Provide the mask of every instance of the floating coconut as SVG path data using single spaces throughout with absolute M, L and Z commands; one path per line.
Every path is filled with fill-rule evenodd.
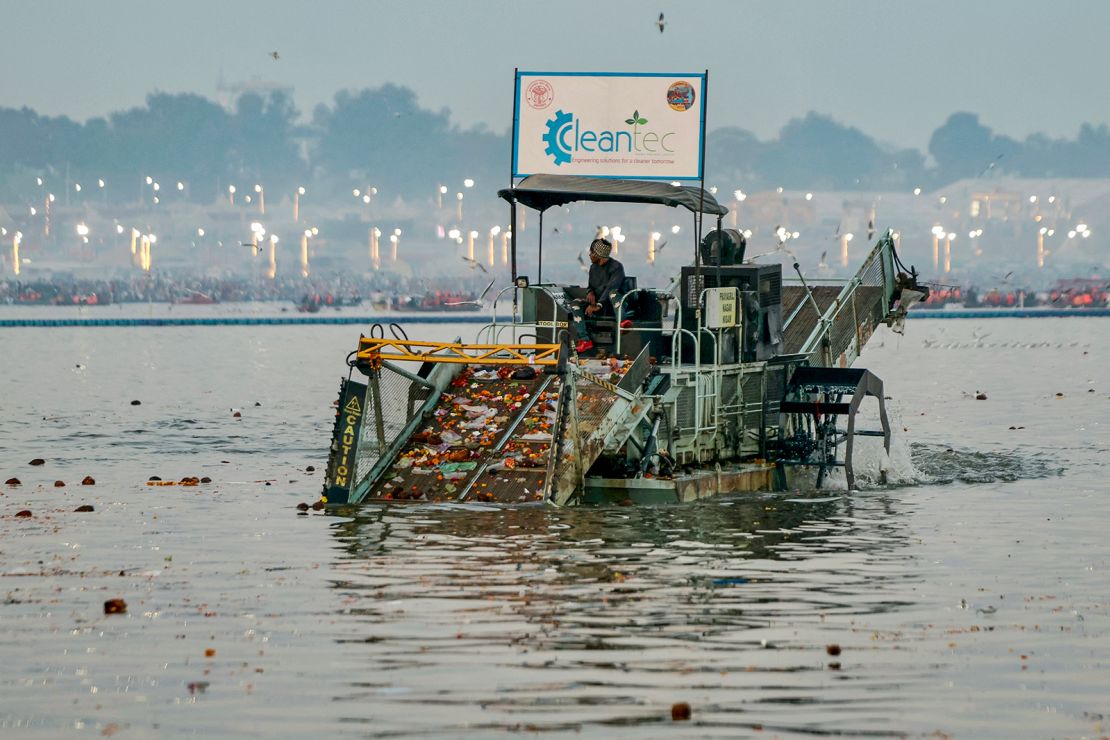
M 127 611 L 127 605 L 124 599 L 120 598 L 115 598 L 104 601 L 104 614 L 125 614 Z

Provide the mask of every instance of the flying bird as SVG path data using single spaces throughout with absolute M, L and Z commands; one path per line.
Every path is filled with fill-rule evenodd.
M 479 262 L 477 260 L 462 256 L 461 259 L 469 265 L 473 269 L 478 269 L 485 273 L 489 274 L 487 269 Z
M 278 51 L 273 51 L 269 53 L 270 58 L 271 56 L 275 61 L 279 60 L 280 56 Z
M 872 239 L 875 231 L 874 226 L 873 220 L 868 220 L 868 227 L 867 238 L 869 242 Z
M 1075 289 L 1070 288 L 1065 290 L 1057 297 L 1050 302 L 1054 304 L 1058 303 L 1062 300 L 1069 300 L 1070 302 L 1070 297 L 1074 290 Z
M 661 34 L 664 32 L 666 23 L 663 12 L 660 12 L 658 19 L 655 23 L 659 30 Z
M 990 170 L 994 169 L 998 161 L 1003 158 L 1004 154 L 998 154 L 996 158 L 985 166 L 978 176 L 980 178 Z
M 583 271 L 588 271 L 589 267 L 586 262 L 583 258 L 582 252 L 579 252 L 577 256 L 577 260 L 580 266 Z
M 827 260 L 826 261 L 827 255 L 827 249 L 821 253 L 819 264 L 818 267 L 823 269 L 828 267 Z
M 486 304 L 484 299 L 485 297 L 496 281 L 492 279 L 476 300 L 450 302 L 446 302 L 444 305 L 450 306 L 473 305 L 483 309 Z
M 662 251 L 662 250 L 666 245 L 668 243 L 667 240 L 663 240 L 663 241 L 658 244 L 657 244 L 655 249 L 657 254 Z

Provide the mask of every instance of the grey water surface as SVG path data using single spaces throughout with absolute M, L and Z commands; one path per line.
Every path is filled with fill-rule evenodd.
M 808 736 L 1098 737 L 1110 734 L 1110 464 L 1110 318 L 970 320 L 908 322 L 906 337 L 878 332 L 858 363 L 883 377 L 898 436 L 890 460 L 864 448 L 862 465 L 887 469 L 892 483 L 847 490 L 739 496 L 675 506 L 557 509 L 408 505 L 298 515 L 295 505 L 319 497 L 338 381 L 360 328 L 336 326 L 0 329 L 0 480 L 17 477 L 21 485 L 0 487 L 0 734 L 6 737 L 304 737 L 365 736 L 498 737 L 514 731 L 547 737 Z M 472 336 L 475 326 L 408 327 L 412 337 Z M 212 478 L 197 487 L 146 486 L 150 476 Z M 115 597 L 127 601 L 127 614 L 106 615 L 102 605 Z M 689 703 L 691 719 L 671 721 L 672 704 Z

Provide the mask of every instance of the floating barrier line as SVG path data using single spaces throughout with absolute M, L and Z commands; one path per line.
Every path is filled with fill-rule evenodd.
M 1110 316 L 1110 307 L 1105 308 L 1081 308 L 1077 309 L 1061 308 L 1024 308 L 951 310 L 937 309 L 915 309 L 908 312 L 907 317 L 918 319 L 973 319 L 996 318 L 1018 318 L 1103 317 Z
M 393 323 L 414 325 L 427 324 L 480 324 L 490 323 L 491 319 L 488 315 L 442 316 L 412 315 L 377 315 L 373 316 L 279 317 L 211 317 L 119 318 L 103 319 L 89 318 L 45 319 L 0 319 L 0 328 L 18 328 L 107 327 L 219 326 L 302 325 L 361 325 Z M 509 322 L 509 316 L 498 316 L 497 322 Z

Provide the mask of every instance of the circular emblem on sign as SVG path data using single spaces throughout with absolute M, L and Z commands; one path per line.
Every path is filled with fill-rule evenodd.
M 545 80 L 534 80 L 527 88 L 525 94 L 525 98 L 529 106 L 535 109 L 543 109 L 548 107 L 553 102 L 554 96 L 553 88 L 549 82 Z
M 695 92 L 693 87 L 688 81 L 677 81 L 670 85 L 667 91 L 667 103 L 670 108 L 676 111 L 685 111 L 689 109 L 694 105 L 695 99 Z

